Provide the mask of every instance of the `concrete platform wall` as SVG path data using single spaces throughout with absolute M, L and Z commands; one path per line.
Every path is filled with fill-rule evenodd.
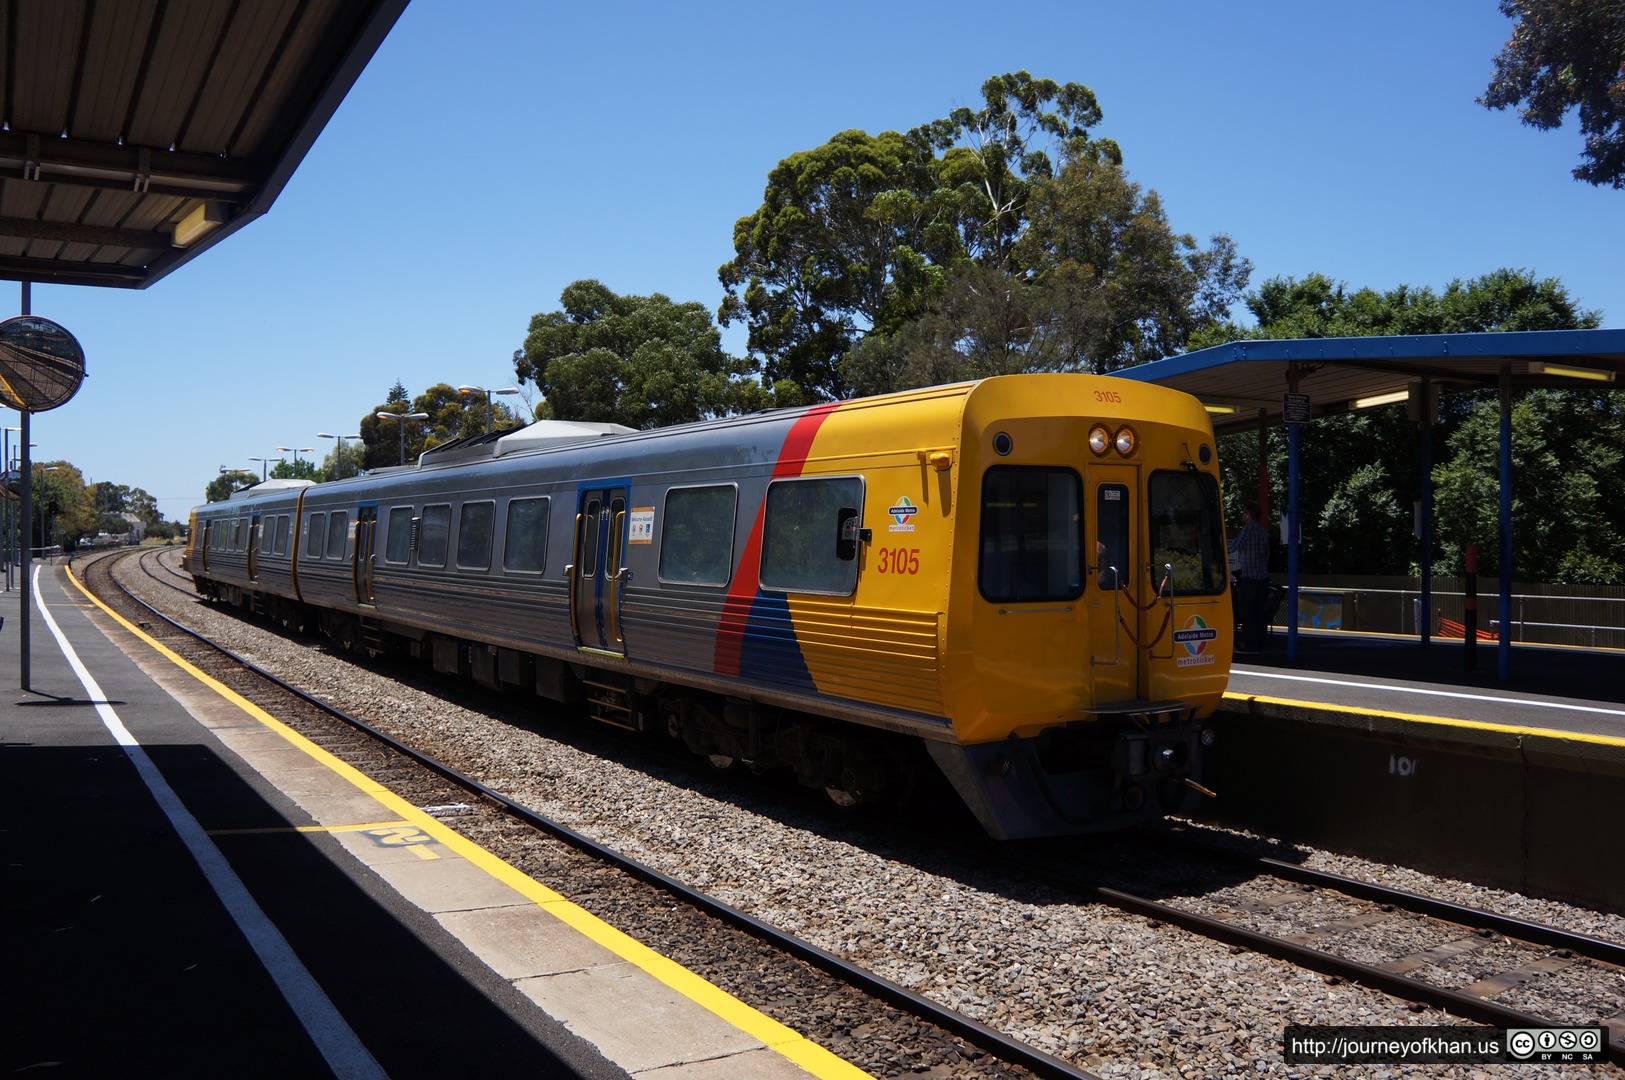
M 1625 910 L 1625 861 L 1617 858 L 1625 797 L 1625 747 L 1609 741 L 1461 723 L 1424 723 L 1396 716 L 1301 714 L 1274 704 L 1267 713 L 1221 712 L 1212 721 L 1220 739 L 1209 767 L 1208 784 L 1220 797 L 1205 804 L 1201 820 L 1521 892 L 1614 911 Z

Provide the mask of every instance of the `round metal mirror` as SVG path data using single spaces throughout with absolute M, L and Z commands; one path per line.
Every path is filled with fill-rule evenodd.
M 79 389 L 85 374 L 83 349 L 71 333 L 52 320 L 25 314 L 0 322 L 0 403 L 18 411 L 36 413 L 52 409 L 70 400 Z

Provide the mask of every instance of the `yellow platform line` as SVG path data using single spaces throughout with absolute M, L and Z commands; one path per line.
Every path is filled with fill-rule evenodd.
M 77 589 L 103 612 L 182 671 L 401 817 L 403 823 L 421 828 L 441 844 L 542 907 L 547 912 L 613 953 L 769 1047 L 811 1074 L 831 1080 L 853 1080 L 871 1075 L 579 907 L 321 748 L 169 649 L 92 595 L 69 566 L 66 573 Z
M 261 827 L 205 830 L 212 836 L 249 835 L 285 833 L 334 833 L 353 832 L 406 827 L 414 824 L 406 821 L 387 821 L 362 824 L 336 825 L 324 825 Z
M 1224 697 L 1225 701 L 1242 705 L 1255 703 L 1309 710 L 1329 711 L 1341 714 L 1391 719 L 1524 737 L 1541 737 L 1625 749 L 1625 738 L 1580 732 L 1515 725 L 1357 707 L 1332 703 L 1249 695 L 1226 691 Z

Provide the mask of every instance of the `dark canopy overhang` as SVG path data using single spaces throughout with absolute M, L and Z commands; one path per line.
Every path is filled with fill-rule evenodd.
M 1308 420 L 1415 397 L 1419 403 L 1451 390 L 1500 389 L 1499 486 L 1499 626 L 1512 626 L 1512 455 L 1510 405 L 1513 391 L 1532 388 L 1582 389 L 1617 386 L 1625 369 L 1625 329 L 1586 330 L 1238 341 L 1123 370 L 1120 376 L 1181 389 L 1206 404 L 1218 434 L 1260 429 L 1285 421 L 1286 394 L 1295 394 L 1293 420 Z M 1297 610 L 1299 542 L 1299 424 L 1291 425 L 1285 533 L 1288 537 L 1288 612 Z M 1419 554 L 1422 611 L 1431 610 L 1432 542 L 1431 439 L 1422 438 L 1422 506 Z M 1500 633 L 1497 646 L 1499 678 L 1511 677 L 1511 634 Z M 1287 619 L 1288 658 L 1298 659 L 1298 620 Z M 1424 622 L 1419 636 L 1425 646 L 1431 633 Z M 1431 415 L 1431 409 L 1418 410 L 1418 420 Z
M 1311 417 L 1329 416 L 1395 399 L 1429 379 L 1437 393 L 1498 387 L 1504 370 L 1514 390 L 1538 387 L 1578 389 L 1610 384 L 1625 388 L 1625 330 L 1607 329 L 1238 341 L 1119 371 L 1122 377 L 1174 387 L 1196 396 L 1208 407 L 1218 434 L 1282 423 L 1283 398 L 1295 370 L 1298 394 L 1308 396 Z
M 267 211 L 405 7 L 407 0 L 257 0 L 242 4 L 205 0 L 7 0 L 0 10 L 0 280 L 145 288 Z

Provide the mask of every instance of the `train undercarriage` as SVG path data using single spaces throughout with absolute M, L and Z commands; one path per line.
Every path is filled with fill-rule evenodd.
M 618 728 L 664 736 L 721 769 L 787 770 L 805 787 L 822 790 L 839 807 L 900 799 L 940 772 L 989 834 L 1003 840 L 1119 829 L 1193 809 L 1202 797 L 1201 762 L 1212 735 L 1189 707 L 1174 701 L 1095 716 L 1045 730 L 1039 736 L 972 745 L 910 736 L 572 660 L 476 642 L 211 582 L 199 582 L 200 592 L 300 632 L 319 631 L 345 651 L 405 658 L 492 690 L 518 692 L 585 709 L 590 718 Z

